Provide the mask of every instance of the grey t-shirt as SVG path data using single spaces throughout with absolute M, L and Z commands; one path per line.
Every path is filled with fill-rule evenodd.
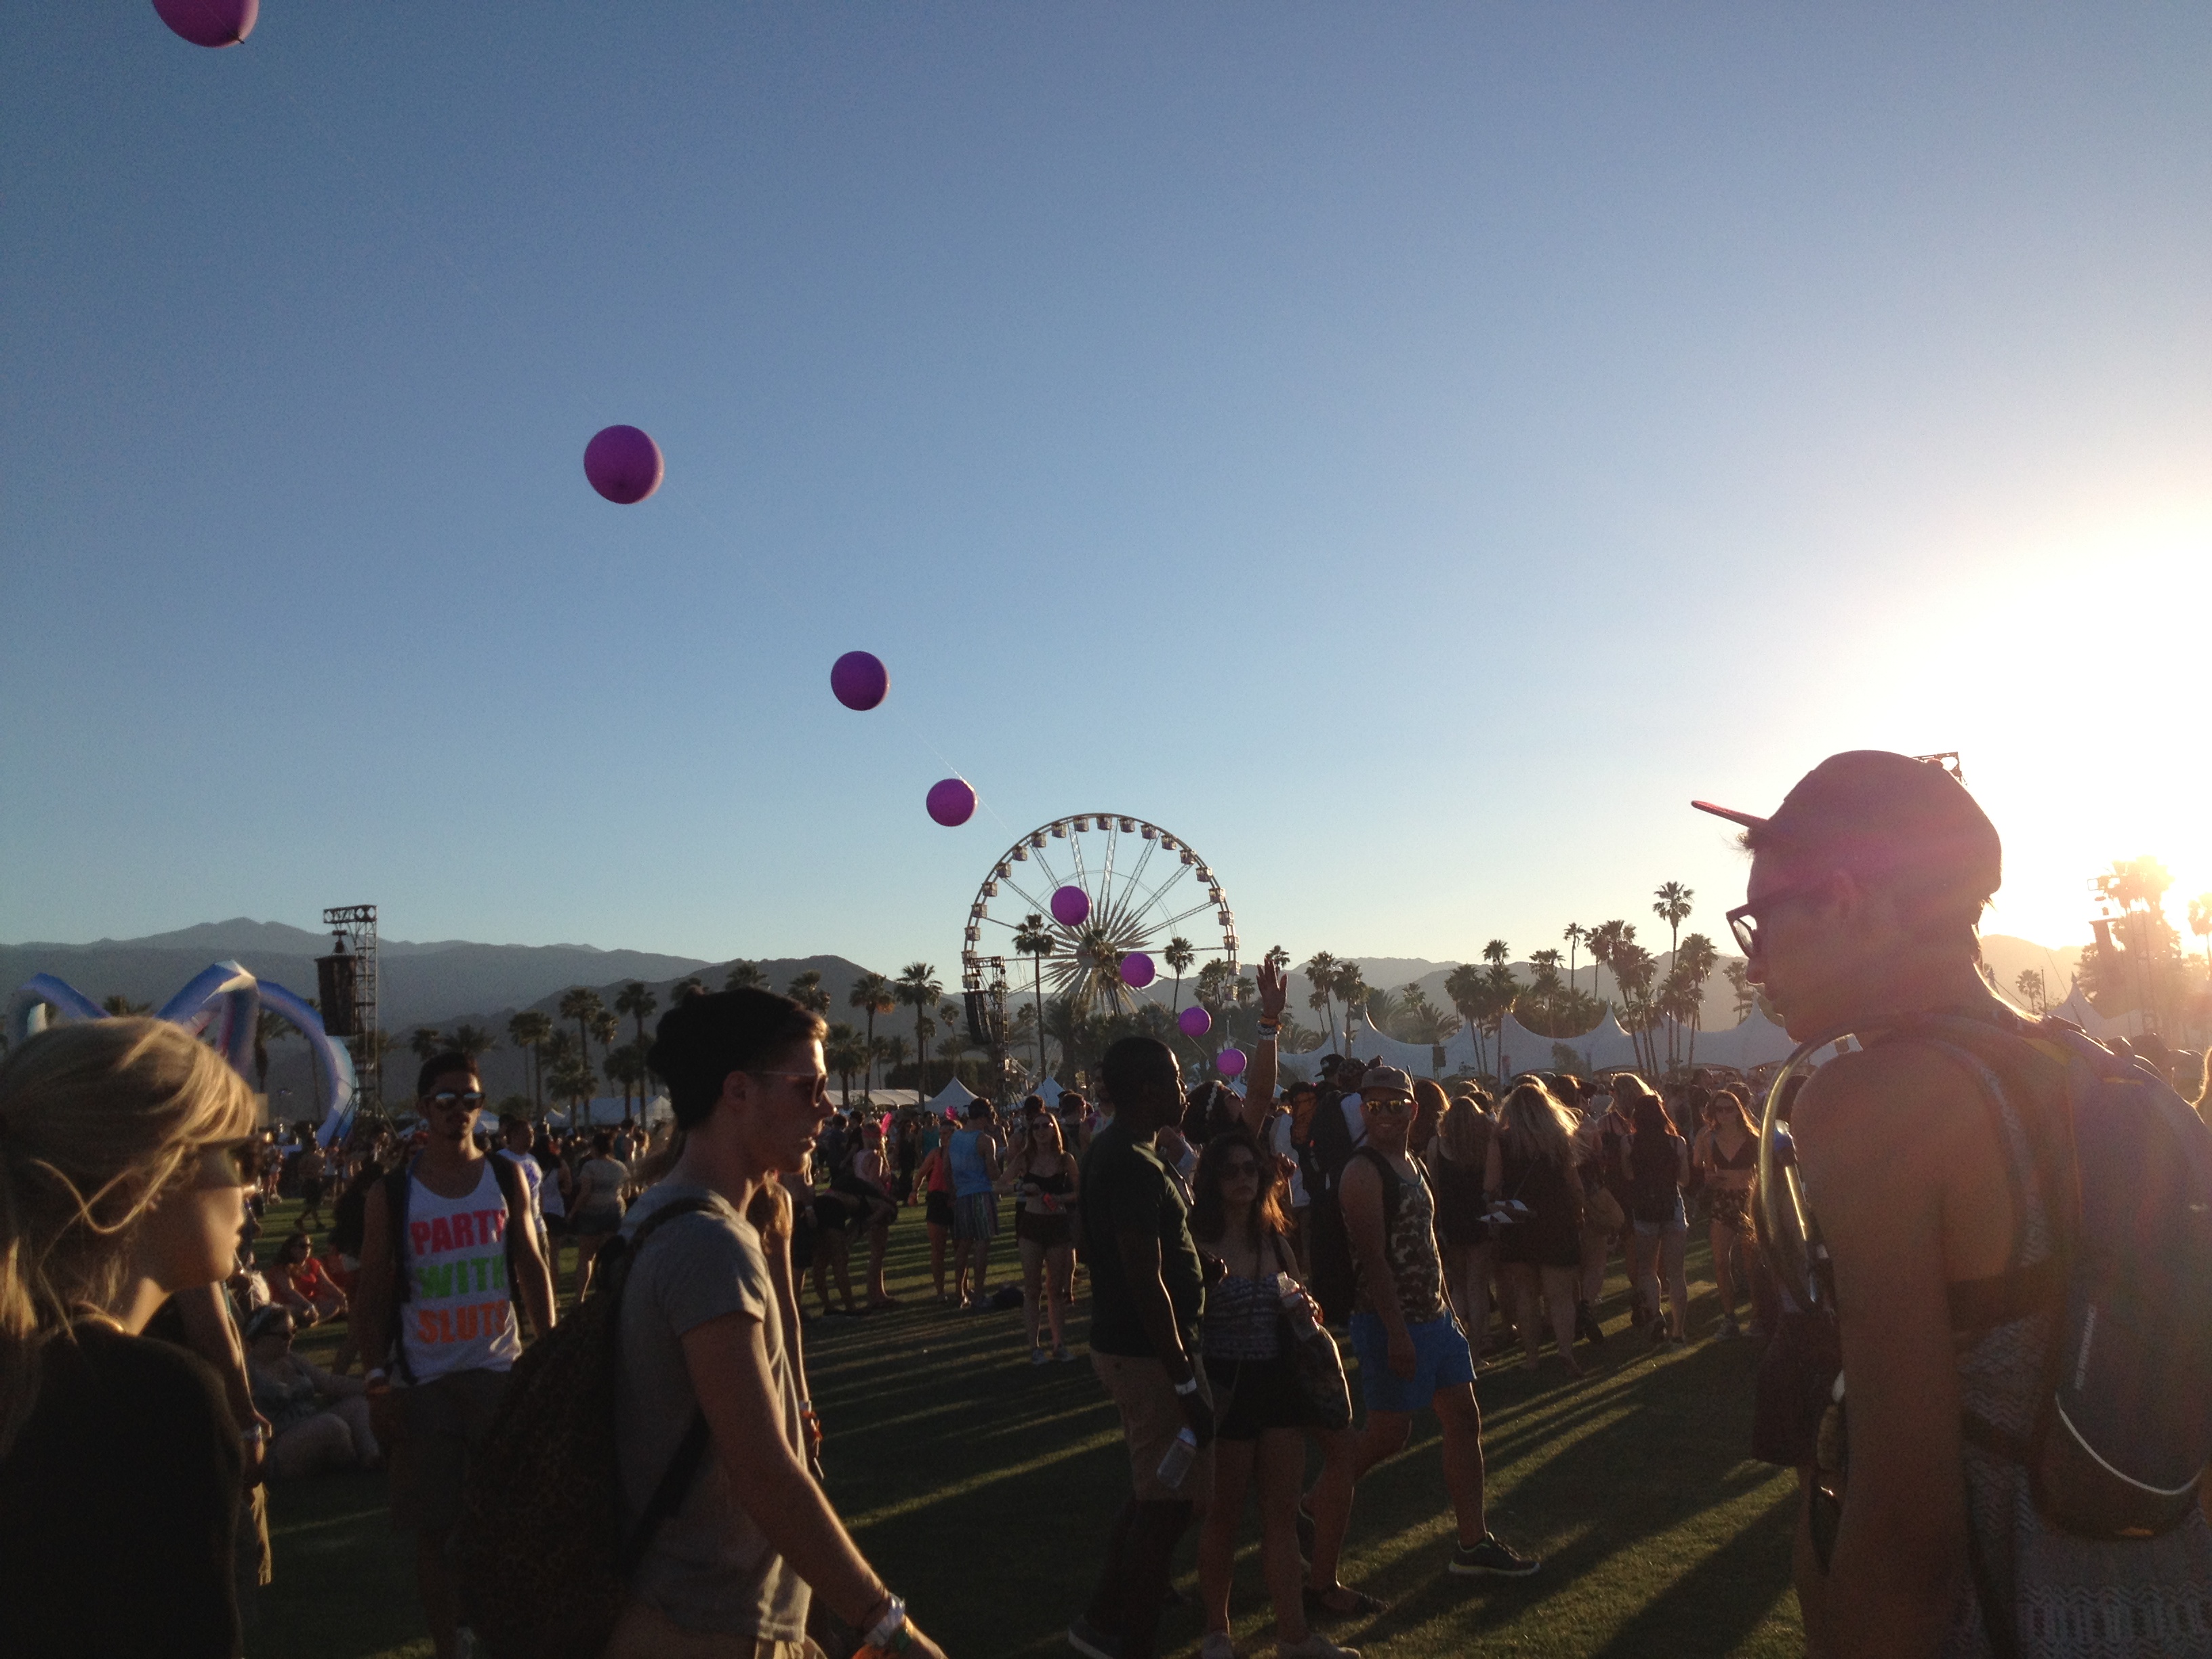
M 800 1397 L 760 1235 L 726 1200 L 702 1187 L 663 1183 L 646 1190 L 630 1208 L 623 1231 L 631 1235 L 664 1204 L 681 1198 L 711 1197 L 714 1208 L 673 1218 L 654 1234 L 635 1261 L 623 1292 L 621 1313 L 622 1362 L 618 1382 L 618 1451 L 626 1519 L 634 1520 L 648 1502 L 693 1418 L 697 1405 L 680 1340 L 696 1327 L 733 1311 L 762 1322 L 786 1442 L 796 1457 L 804 1458 Z M 808 1586 L 776 1553 L 732 1494 L 726 1475 L 710 1448 L 681 1508 L 657 1529 L 630 1583 L 634 1594 L 686 1629 L 792 1642 L 804 1639 L 809 1602 Z

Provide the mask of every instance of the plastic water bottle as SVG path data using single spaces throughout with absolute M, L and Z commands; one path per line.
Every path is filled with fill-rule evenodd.
M 1295 1279 L 1287 1272 L 1276 1274 L 1278 1293 L 1294 1332 L 1300 1340 L 1310 1337 L 1318 1328 L 1310 1302 Z
M 1190 1427 L 1185 1426 L 1179 1433 L 1164 1457 L 1158 1469 L 1158 1475 L 1163 1483 L 1179 1490 L 1193 1465 L 1198 1449 L 1197 1437 Z

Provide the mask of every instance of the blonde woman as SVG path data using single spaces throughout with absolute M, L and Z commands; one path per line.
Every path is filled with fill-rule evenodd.
M 1518 1219 L 1500 1224 L 1497 1254 L 1504 1286 L 1512 1298 L 1515 1322 L 1522 1340 L 1526 1369 L 1536 1368 L 1540 1342 L 1537 1306 L 1540 1296 L 1547 1307 L 1559 1355 L 1571 1377 L 1584 1374 L 1573 1352 L 1584 1203 L 1576 1169 L 1575 1122 L 1569 1112 L 1541 1084 L 1524 1081 L 1507 1094 L 1486 1161 L 1485 1190 L 1492 1203 L 1518 1204 Z
M 0 1603 L 20 1650 L 230 1656 L 240 1639 L 232 1565 L 244 1462 L 240 1433 L 216 1371 L 197 1356 L 139 1334 L 159 1307 L 177 1291 L 217 1283 L 229 1273 L 257 1166 L 252 1095 L 238 1074 L 179 1027 L 148 1018 L 119 1018 L 69 1025 L 31 1037 L 0 1064 Z

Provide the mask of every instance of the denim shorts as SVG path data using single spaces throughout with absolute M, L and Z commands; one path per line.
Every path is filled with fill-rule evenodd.
M 1389 1370 L 1388 1331 L 1379 1316 L 1364 1311 L 1353 1313 L 1349 1330 L 1358 1359 L 1361 1395 L 1368 1412 L 1413 1413 L 1428 1405 L 1438 1390 L 1474 1382 L 1475 1368 L 1468 1343 L 1455 1318 L 1448 1312 L 1431 1321 L 1407 1325 L 1415 1353 L 1416 1370 L 1412 1379 L 1401 1379 Z

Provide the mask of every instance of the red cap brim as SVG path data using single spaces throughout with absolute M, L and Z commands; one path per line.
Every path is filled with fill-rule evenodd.
M 1767 818 L 1719 805 L 1707 801 L 1693 799 L 1690 804 L 1697 810 L 1729 820 L 1749 829 L 1758 829 L 1768 822 Z

